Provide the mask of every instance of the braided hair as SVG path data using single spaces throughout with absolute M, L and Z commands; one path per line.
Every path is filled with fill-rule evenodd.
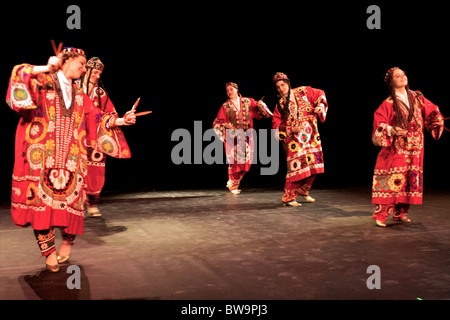
M 101 79 L 98 79 L 97 88 L 98 86 L 97 92 L 96 90 L 99 105 L 98 107 L 100 108 L 102 112 L 105 112 L 107 104 L 109 100 L 109 95 L 102 82 Z M 89 95 L 90 89 L 90 83 L 91 85 L 90 79 L 92 71 L 95 68 L 88 68 L 87 72 L 82 76 L 81 81 L 82 88 L 85 94 Z M 106 99 L 104 104 L 102 106 L 102 102 L 101 97 L 103 93 L 106 95 Z
M 278 95 L 280 99 L 279 100 L 277 106 L 283 119 L 287 119 L 290 113 L 289 108 L 290 98 L 292 87 L 291 89 L 291 84 L 289 79 L 282 79 L 278 81 L 282 81 L 284 82 L 288 85 L 289 89 L 286 98 L 285 96 L 285 101 L 283 105 L 281 102 L 282 95 L 280 94 Z
M 402 101 L 397 98 L 395 90 L 393 83 L 393 76 L 395 70 L 400 69 L 396 67 L 393 68 L 389 69 L 385 77 L 385 82 L 387 83 L 388 89 L 390 93 L 390 97 L 392 98 L 394 106 L 394 110 L 396 125 L 404 129 L 407 128 L 408 124 L 414 119 L 415 108 L 414 103 L 414 98 L 412 92 L 409 88 L 409 82 L 405 87 L 409 104 L 409 110 L 407 107 L 408 113 L 406 118 L 401 110 L 401 104 L 405 105 Z

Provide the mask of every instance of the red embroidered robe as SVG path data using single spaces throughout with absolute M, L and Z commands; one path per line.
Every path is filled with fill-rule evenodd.
M 87 149 L 87 156 L 88 174 L 86 178 L 86 193 L 89 195 L 98 195 L 100 194 L 105 182 L 105 174 L 106 154 L 89 146 Z M 115 108 L 111 100 L 107 96 L 103 89 L 98 87 L 94 87 L 91 92 L 90 98 L 94 105 L 98 110 L 99 114 L 116 114 Z M 101 123 L 98 115 L 96 119 L 97 124 Z M 99 104 L 99 98 L 100 96 L 100 103 Z
M 34 230 L 46 230 L 53 226 L 65 227 L 68 234 L 82 234 L 84 226 L 85 179 L 87 172 L 87 146 L 97 143 L 97 147 L 112 156 L 120 158 L 130 158 L 130 152 L 121 130 L 113 125 L 118 116 L 113 113 L 102 115 L 97 112 L 88 96 L 84 94 L 80 88 L 74 84 L 72 88 L 72 104 L 68 110 L 65 106 L 56 73 L 32 75 L 33 66 L 24 64 L 14 67 L 9 84 L 6 100 L 11 109 L 18 113 L 20 118 L 16 133 L 15 152 L 15 160 L 12 183 L 12 220 L 19 227 L 31 226 Z M 96 124 L 96 119 L 100 119 L 99 124 Z
M 287 160 L 287 167 L 286 182 L 300 181 L 314 174 L 319 174 L 324 172 L 324 165 L 323 154 L 320 136 L 317 123 L 317 117 L 323 123 L 326 119 L 328 106 L 325 94 L 323 90 L 313 88 L 306 86 L 297 88 L 292 89 L 298 107 L 297 109 L 294 102 L 290 100 L 288 114 L 287 118 L 283 117 L 277 105 L 275 109 L 272 124 L 273 129 L 277 129 L 279 133 L 277 137 L 281 142 L 286 152 Z M 321 102 L 325 106 L 319 114 L 314 113 L 314 108 L 319 106 Z M 296 133 L 292 132 L 292 127 L 301 126 L 301 133 Z M 285 106 L 285 98 L 280 98 L 280 105 Z
M 251 98 L 240 97 L 240 110 L 229 100 L 222 105 L 213 123 L 213 128 L 218 136 L 225 144 L 226 155 L 229 165 L 228 174 L 232 174 L 240 172 L 248 172 L 252 164 L 254 147 L 253 132 L 246 131 L 253 128 L 253 118 L 259 119 L 268 118 L 273 114 L 265 107 L 261 108 L 257 106 L 257 102 Z M 229 124 L 235 129 L 241 129 L 246 133 L 246 137 L 240 139 L 237 135 L 237 130 L 234 135 L 232 130 L 226 130 L 224 124 Z M 229 136 L 233 141 L 227 141 L 227 131 Z
M 375 145 L 382 148 L 378 155 L 373 178 L 372 199 L 373 204 L 422 204 L 423 184 L 424 129 L 429 129 L 434 139 L 439 139 L 443 131 L 443 127 L 431 123 L 443 119 L 438 107 L 425 98 L 420 91 L 411 91 L 414 98 L 414 117 L 407 127 L 408 132 L 406 137 L 389 136 L 388 127 L 396 127 L 393 101 L 390 97 L 383 102 L 374 114 L 374 126 L 372 140 Z M 402 104 L 402 112 L 406 118 L 410 111 Z

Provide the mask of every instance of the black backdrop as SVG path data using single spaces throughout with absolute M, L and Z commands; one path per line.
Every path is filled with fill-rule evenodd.
M 316 187 L 342 188 L 359 187 L 370 189 L 374 164 L 378 149 L 371 142 L 373 112 L 388 95 L 383 79 L 387 68 L 398 66 L 407 71 L 411 89 L 422 91 L 426 97 L 439 106 L 444 115 L 449 115 L 446 76 L 449 72 L 447 34 L 448 30 L 445 3 L 424 3 L 420 6 L 406 2 L 399 4 L 383 2 L 332 3 L 293 1 L 223 2 L 212 1 L 204 2 L 186 1 L 165 3 L 151 2 L 62 2 L 1 7 L 2 50 L 1 81 L 5 96 L 10 74 L 14 65 L 25 62 L 37 65 L 45 64 L 52 53 L 50 38 L 66 45 L 83 48 L 89 57 L 98 56 L 106 65 L 103 81 L 119 113 L 124 114 L 140 96 L 139 111 L 154 110 L 152 115 L 139 118 L 136 126 L 123 128 L 132 152 L 132 158 L 127 160 L 108 158 L 105 192 L 199 188 L 224 188 L 227 178 L 226 165 L 173 165 L 170 152 L 178 142 L 171 141 L 172 131 L 184 127 L 193 133 L 195 121 L 202 121 L 203 130 L 210 128 L 219 108 L 226 98 L 224 84 L 229 81 L 238 82 L 242 95 L 258 99 L 263 96 L 270 109 L 274 109 L 276 96 L 271 77 L 278 71 L 285 72 L 292 80 L 293 86 L 307 85 L 325 90 L 329 104 L 327 122 L 318 124 L 323 143 L 326 173 L 316 179 Z M 450 133 L 445 132 L 441 140 L 435 142 L 427 133 L 425 152 L 425 190 L 436 188 L 448 189 L 449 171 L 447 167 Z M 0 110 L 2 147 L 0 178 L 2 202 L 9 200 L 14 154 L 14 138 L 18 117 L 4 104 Z M 260 176 L 259 165 L 254 165 L 242 183 L 242 187 L 273 186 L 282 192 L 285 170 L 285 153 L 280 147 L 280 171 L 275 176 Z M 81 30 L 70 30 L 66 27 L 67 7 L 75 3 L 81 8 Z M 367 7 L 375 3 L 381 8 L 381 30 L 369 30 L 366 25 Z M 255 122 L 256 129 L 271 127 L 270 119 Z

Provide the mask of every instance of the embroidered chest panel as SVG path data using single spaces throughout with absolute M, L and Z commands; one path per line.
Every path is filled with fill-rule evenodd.
M 71 108 L 67 109 L 61 102 L 61 99 L 55 84 L 47 74 L 44 79 L 39 99 L 42 101 L 41 107 L 34 111 L 35 115 L 30 122 L 26 124 L 25 137 L 25 143 L 27 152 L 26 156 L 31 170 L 42 170 L 42 174 L 46 175 L 44 186 L 51 186 L 52 192 L 66 194 L 65 186 L 69 186 L 72 179 L 81 172 L 85 173 L 86 169 L 86 133 L 84 119 L 84 108 L 82 91 L 77 87 L 73 86 L 73 100 Z
M 292 90 L 296 101 L 296 103 L 290 100 L 289 105 L 289 115 L 287 121 L 287 126 L 294 126 L 298 125 L 299 121 L 305 120 L 310 117 L 314 117 L 314 112 L 313 114 L 314 107 L 310 101 L 308 100 L 306 87 L 300 87 Z M 284 98 L 280 101 L 284 106 L 285 100 Z
M 228 120 L 231 124 L 237 128 L 247 130 L 250 126 L 250 100 L 245 98 L 240 98 L 240 109 L 238 110 L 231 101 L 225 103 L 226 112 L 226 116 Z
M 422 116 L 422 110 L 423 106 L 420 102 L 416 93 L 413 93 L 414 97 L 414 116 L 412 121 L 408 124 L 407 129 L 407 137 L 398 137 L 395 141 L 395 145 L 398 150 L 400 154 L 409 154 L 419 156 L 423 148 L 424 136 L 423 132 L 424 130 L 424 122 Z M 408 118 L 410 110 L 402 104 L 400 104 L 401 110 L 403 117 Z M 390 101 L 388 102 L 393 102 L 391 98 Z

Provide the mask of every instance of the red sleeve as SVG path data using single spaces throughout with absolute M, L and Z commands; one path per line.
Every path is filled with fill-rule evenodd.
M 214 121 L 212 126 L 215 132 L 221 141 L 224 141 L 226 135 L 225 130 L 226 130 L 223 124 L 227 122 L 227 119 L 224 105 L 222 105 Z
M 86 135 L 86 140 L 90 147 L 94 147 L 96 144 L 97 131 L 96 129 L 99 121 L 101 117 L 101 113 L 99 109 L 95 107 L 93 103 L 85 93 L 83 96 L 83 104 L 85 108 Z
M 423 94 L 419 91 L 415 92 L 423 107 L 422 110 L 422 114 L 424 121 L 426 129 L 430 131 L 434 139 L 439 139 L 443 132 L 444 126 L 436 123 L 439 122 L 443 122 L 444 117 L 440 111 L 438 106 L 434 104 L 423 96 Z
M 387 99 L 379 107 L 374 114 L 374 121 L 373 126 L 372 141 L 376 146 L 385 147 L 391 147 L 394 137 L 389 135 L 389 129 L 393 124 L 393 120 L 394 114 L 392 105 L 394 104 Z
M 280 127 L 283 122 L 283 120 L 277 104 L 273 113 L 272 124 L 272 128 L 274 129 L 285 130 L 285 125 L 281 126 L 283 127 L 281 129 Z
M 255 118 L 259 119 L 259 116 L 257 110 L 257 102 L 252 98 L 247 98 L 250 102 L 250 107 L 249 105 L 250 110 L 250 114 L 251 118 Z
M 282 117 L 281 113 L 279 112 L 278 105 L 277 105 L 273 113 L 272 122 L 272 128 L 275 130 L 274 135 L 275 133 L 275 138 L 279 140 L 285 140 L 288 134 L 287 134 L 286 130 L 287 130 L 285 121 Z
M 325 122 L 328 110 L 328 105 L 325 93 L 323 90 L 310 87 L 307 87 L 308 96 L 308 100 L 313 103 L 314 107 L 317 107 L 322 103 L 324 106 L 323 110 L 319 113 L 318 112 L 319 119 L 320 117 L 321 122 Z
M 251 98 L 247 98 L 251 101 L 251 117 L 259 120 L 269 118 L 273 116 L 272 112 L 263 104 L 262 106 L 258 106 L 258 102 L 255 100 Z
M 39 75 L 40 82 L 38 76 L 32 75 L 33 66 L 28 64 L 14 66 L 11 76 L 7 92 L 6 101 L 10 108 L 14 111 L 19 113 L 20 112 L 37 108 L 37 101 L 39 93 L 39 89 L 44 79 L 45 75 Z

